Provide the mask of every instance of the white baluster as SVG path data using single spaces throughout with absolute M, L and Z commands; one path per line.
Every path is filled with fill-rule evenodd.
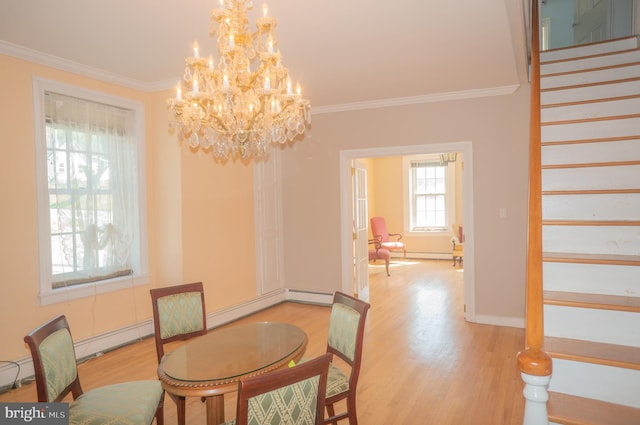
M 523 425 L 549 425 L 547 410 L 547 402 L 549 398 L 547 389 L 550 381 L 551 376 L 537 376 L 520 373 L 525 385 L 523 392 L 525 399 L 525 407 Z

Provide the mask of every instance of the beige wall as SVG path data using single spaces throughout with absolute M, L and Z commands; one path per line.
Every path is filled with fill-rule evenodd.
M 204 282 L 208 312 L 216 311 L 256 297 L 252 166 L 234 162 L 216 165 L 210 155 L 195 154 L 177 146 L 176 137 L 168 133 L 165 100 L 172 93 L 146 93 L 105 83 L 6 56 L 0 55 L 0 79 L 3 85 L 0 100 L 0 157 L 4 159 L 0 172 L 0 196 L 3 201 L 0 224 L 4 242 L 0 247 L 2 278 L 0 282 L 0 359 L 16 359 L 29 356 L 21 339 L 31 329 L 59 313 L 67 314 L 76 340 L 83 339 L 144 321 L 152 317 L 148 292 L 151 287 L 200 280 Z M 527 119 L 528 97 L 524 89 L 511 96 L 317 115 L 305 140 L 283 151 L 284 278 L 286 287 L 331 292 L 341 288 L 339 151 L 347 149 L 469 141 L 473 142 L 474 180 L 476 314 L 523 318 L 527 175 Z M 38 298 L 38 262 L 35 163 L 32 96 L 33 75 L 141 101 L 146 109 L 147 193 L 150 275 L 150 284 L 107 294 L 41 307 Z M 381 185 L 392 184 L 374 175 L 370 182 L 370 199 L 377 199 Z M 498 219 L 498 208 L 507 208 L 507 219 Z M 375 214 L 385 214 L 384 210 L 376 203 Z
M 341 289 L 340 181 L 339 158 L 341 150 L 457 142 L 471 142 L 473 147 L 474 234 L 476 299 L 475 311 L 477 315 L 511 318 L 524 318 L 525 243 L 526 239 L 528 147 L 528 85 L 511 95 L 476 99 L 318 115 L 314 117 L 310 137 L 283 153 L 285 285 L 289 287 L 328 291 Z M 499 208 L 507 208 L 507 218 L 499 219 Z M 384 214 L 379 202 L 375 202 L 375 214 Z M 376 173 L 374 187 L 384 184 Z
M 165 100 L 171 93 L 146 93 L 97 81 L 6 56 L 0 55 L 0 157 L 3 163 L 0 169 L 0 230 L 4 243 L 0 244 L 0 264 L 2 273 L 0 287 L 0 360 L 11 360 L 27 357 L 28 353 L 22 341 L 25 334 L 36 326 L 58 314 L 67 314 L 75 340 L 79 340 L 151 319 L 149 291 L 151 287 L 198 280 L 204 283 L 208 313 L 256 297 L 253 204 L 253 166 L 231 162 L 222 166 L 214 164 L 211 155 L 195 155 L 179 148 L 175 137 L 168 133 Z M 145 105 L 146 120 L 147 188 L 150 284 L 106 294 L 40 307 L 39 300 L 35 154 L 32 97 L 32 76 L 37 76 L 140 101 Z

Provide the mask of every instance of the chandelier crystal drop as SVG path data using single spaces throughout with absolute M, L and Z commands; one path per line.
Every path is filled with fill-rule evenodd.
M 267 8 L 263 5 L 263 15 L 256 20 L 257 31 L 251 34 L 247 13 L 254 6 L 250 0 L 220 0 L 221 8 L 212 10 L 210 14 L 210 36 L 217 35 L 218 59 L 201 57 L 197 42 L 193 48 L 193 56 L 185 59 L 186 65 L 182 81 L 178 83 L 175 97 L 167 100 L 171 118 L 170 128 L 175 130 L 180 141 L 188 143 L 191 148 L 210 150 L 216 158 L 225 159 L 232 157 L 239 157 L 244 160 L 267 157 L 272 144 L 284 144 L 303 134 L 311 121 L 310 102 L 302 97 L 299 84 L 294 89 L 288 70 L 282 65 L 282 55 L 278 49 L 275 29 L 277 24 L 275 18 L 268 15 Z

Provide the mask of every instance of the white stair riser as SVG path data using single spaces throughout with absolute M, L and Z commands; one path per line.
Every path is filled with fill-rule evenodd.
M 640 94 L 640 81 L 636 80 L 623 82 L 573 88 L 561 89 L 541 92 L 541 105 L 550 105 L 562 103 L 590 101 L 598 99 L 605 99 L 626 96 L 636 95 Z
M 605 67 L 631 63 L 640 61 L 640 50 L 632 50 L 609 55 L 597 56 L 549 63 L 541 62 L 540 71 L 541 75 L 545 75 L 568 72 Z
M 596 195 L 592 194 L 578 195 L 547 195 L 542 197 L 542 212 L 544 220 L 640 220 L 640 193 L 627 194 L 624 193 L 620 194 L 602 194 Z
M 544 165 L 589 164 L 640 160 L 640 119 L 631 116 L 640 114 L 640 98 L 627 98 L 640 95 L 640 50 L 626 51 L 611 55 L 585 57 L 614 51 L 638 49 L 638 37 L 542 53 L 541 105 L 541 117 L 543 124 L 560 123 L 541 126 L 542 142 L 566 142 L 600 139 L 614 139 L 610 142 L 573 143 L 542 146 L 542 161 Z M 550 336 L 640 347 L 640 313 L 600 309 L 544 305 L 544 334 Z M 588 363 L 554 359 L 552 379 L 548 390 L 640 408 L 640 371 Z M 543 266 L 543 283 L 545 291 L 555 291 L 640 297 L 640 266 L 626 266 L 545 262 Z M 587 226 L 543 225 L 543 251 L 594 254 L 616 254 L 640 256 L 640 226 Z M 577 195 L 544 195 L 542 200 L 543 220 L 640 220 L 640 194 L 581 194 Z M 640 165 L 542 169 L 542 191 L 628 189 L 640 189 Z M 545 64 L 546 61 L 561 60 L 575 57 L 579 59 Z M 601 119 L 615 116 L 630 116 L 624 119 Z
M 621 116 L 633 114 L 640 114 L 640 96 L 636 98 L 587 103 L 583 103 L 565 106 L 551 107 L 541 109 L 541 119 L 542 123 L 548 123 L 561 121 L 582 120 L 606 117 Z
M 598 121 L 592 121 L 550 125 L 543 125 L 541 129 L 542 142 L 552 142 L 608 138 L 617 137 L 629 137 L 640 136 L 640 118 L 627 118 L 625 119 L 613 119 Z
M 599 83 L 640 77 L 640 65 L 631 65 L 584 72 L 578 72 L 542 77 L 541 80 L 541 88 L 544 89 L 578 85 Z
M 553 372 L 549 387 L 550 391 L 564 393 L 633 407 L 640 408 L 640 371 L 618 368 L 587 363 L 582 363 L 558 359 L 553 359 Z
M 632 255 L 638 256 L 640 252 L 640 226 L 543 226 L 543 252 L 550 252 L 593 254 Z
M 640 314 L 630 312 L 549 305 L 544 305 L 544 327 L 546 336 L 584 340 L 603 343 L 640 347 Z
M 550 51 L 541 52 L 541 62 L 555 61 L 556 60 L 571 59 L 577 57 L 589 56 L 619 51 L 630 50 L 638 47 L 638 41 L 636 37 L 630 37 L 622 39 L 616 40 L 605 43 L 601 43 L 577 46 L 570 49 L 561 49 Z
M 588 190 L 611 189 L 635 189 L 640 188 L 640 166 L 636 165 L 628 166 L 608 167 L 610 166 L 576 168 L 560 169 L 548 169 L 542 170 L 542 190 L 546 191 L 559 190 Z
M 548 145 L 542 147 L 542 165 L 575 164 L 595 163 L 640 160 L 640 139 L 633 139 L 631 140 L 624 140 L 604 142 L 597 142 L 570 144 Z
M 551 291 L 576 292 L 584 293 L 623 296 L 640 297 L 640 267 L 634 266 L 622 266 L 591 264 L 559 263 L 549 262 L 543 264 L 543 275 L 544 289 Z

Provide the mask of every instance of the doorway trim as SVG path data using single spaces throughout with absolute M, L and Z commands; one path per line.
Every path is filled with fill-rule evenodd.
M 354 274 L 353 270 L 351 192 L 351 162 L 356 159 L 452 152 L 462 152 L 464 164 L 464 171 L 462 175 L 462 213 L 465 230 L 464 287 L 465 320 L 475 323 L 475 286 L 474 239 L 473 184 L 473 162 L 472 141 L 460 142 L 443 143 L 345 150 L 339 151 L 340 161 L 340 194 L 341 236 L 342 290 L 347 293 L 353 289 Z

